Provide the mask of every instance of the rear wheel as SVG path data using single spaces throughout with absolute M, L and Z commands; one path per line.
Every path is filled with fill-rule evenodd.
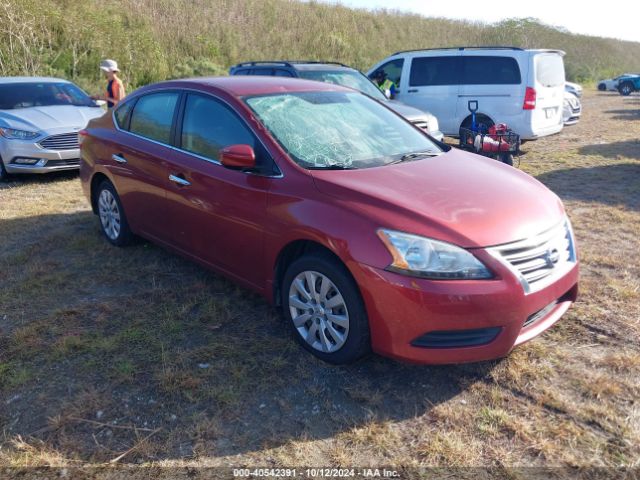
M 99 185 L 96 196 L 101 229 L 108 241 L 114 245 L 119 246 L 124 246 L 130 244 L 133 239 L 133 235 L 130 229 L 118 195 L 114 187 L 111 182 L 105 180 Z
M 331 255 L 322 253 L 314 253 L 293 261 L 286 271 L 281 289 L 284 314 L 297 340 L 305 349 L 324 361 L 335 364 L 343 364 L 350 363 L 360 358 L 370 351 L 370 341 L 368 320 L 362 299 L 354 281 L 344 266 Z
M 489 128 L 495 124 L 491 118 L 483 114 L 476 114 L 476 127 L 478 132 L 485 133 L 487 132 Z M 466 129 L 471 129 L 472 125 L 472 119 L 469 115 L 463 122 L 460 127 Z
M 513 166 L 514 160 L 514 158 L 512 154 L 508 153 L 504 153 L 499 156 L 499 159 L 501 162 L 511 166 Z
M 635 90 L 633 84 L 630 82 L 625 82 L 620 85 L 618 89 L 620 94 L 624 96 L 628 96 L 629 95 Z
M 606 85 L 603 83 L 598 84 L 598 87 L 597 87 L 599 91 L 606 91 Z

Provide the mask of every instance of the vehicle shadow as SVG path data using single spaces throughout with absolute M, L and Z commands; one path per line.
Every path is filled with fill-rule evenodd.
M 4 189 L 8 189 L 28 184 L 43 184 L 76 178 L 78 177 L 78 171 L 76 170 L 53 172 L 45 174 L 28 174 L 10 175 L 6 181 L 0 181 L 0 190 Z
M 603 113 L 612 115 L 611 119 L 620 120 L 636 120 L 640 119 L 640 109 L 619 109 L 615 110 L 608 110 Z
M 611 205 L 625 205 L 630 209 L 640 210 L 640 164 L 632 163 L 618 163 L 618 164 L 589 167 L 570 168 L 551 171 L 536 177 L 539 180 L 552 190 L 556 192 L 562 192 L 561 196 L 563 200 L 576 200 L 601 203 Z M 589 155 L 601 155 L 613 158 L 621 156 L 636 158 L 640 158 L 639 143 L 631 141 L 611 144 L 585 146 L 580 149 L 581 153 Z M 587 184 L 590 188 L 584 188 Z
M 627 158 L 632 159 L 640 159 L 640 139 L 635 140 L 630 140 L 615 142 L 598 144 L 586 145 L 579 148 L 577 153 L 584 155 L 595 155 L 615 159 Z
M 497 362 L 452 366 L 421 366 L 404 364 L 372 355 L 353 365 L 339 367 L 320 362 L 296 345 L 278 312 L 260 297 L 159 247 L 143 242 L 128 248 L 112 248 L 100 235 L 95 217 L 88 211 L 70 214 L 48 215 L 0 221 L 0 228 L 9 239 L 0 254 L 0 280 L 4 290 L 0 310 L 0 363 L 14 367 L 2 371 L 6 378 L 0 388 L 0 422 L 4 426 L 4 451 L 19 437 L 37 448 L 69 458 L 96 461 L 110 460 L 152 431 L 155 435 L 122 462 L 241 454 L 279 447 L 292 441 L 324 439 L 370 425 L 428 415 L 442 403 L 464 392 L 471 384 L 489 378 Z

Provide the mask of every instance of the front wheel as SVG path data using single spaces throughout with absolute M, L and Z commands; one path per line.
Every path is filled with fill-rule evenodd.
M 317 253 L 298 258 L 288 267 L 284 276 L 281 290 L 284 314 L 298 342 L 308 351 L 320 359 L 333 364 L 347 364 L 355 361 L 370 351 L 370 340 L 368 320 L 362 299 L 355 283 L 344 266 L 331 255 L 321 253 Z
M 110 243 L 117 246 L 124 246 L 130 244 L 133 239 L 133 235 L 130 229 L 121 203 L 118 195 L 112 183 L 106 180 L 99 185 L 96 195 L 99 219 L 102 232 Z
M 8 175 L 5 168 L 3 160 L 0 157 L 0 182 L 3 182 L 8 180 Z
M 634 90 L 634 85 L 630 82 L 624 82 L 624 83 L 620 85 L 618 90 L 621 95 L 626 96 L 630 95 Z
M 606 85 L 604 83 L 600 83 L 597 88 L 600 91 L 606 91 Z

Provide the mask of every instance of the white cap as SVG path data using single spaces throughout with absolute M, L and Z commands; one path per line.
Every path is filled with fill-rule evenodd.
M 110 59 L 106 59 L 102 61 L 100 65 L 100 69 L 105 72 L 117 72 L 119 71 L 118 66 L 116 61 Z

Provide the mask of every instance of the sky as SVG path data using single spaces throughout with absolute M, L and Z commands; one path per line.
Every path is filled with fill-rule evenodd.
M 633 1 L 616 2 L 589 0 L 584 1 L 566 0 L 495 1 L 461 0 L 448 1 L 444 0 L 319 0 L 328 3 L 338 3 L 350 7 L 371 9 L 384 8 L 419 14 L 430 17 L 442 17 L 491 23 L 510 18 L 534 17 L 547 24 L 564 27 L 573 33 L 615 38 L 640 42 L 640 28 L 638 24 L 640 5 Z

